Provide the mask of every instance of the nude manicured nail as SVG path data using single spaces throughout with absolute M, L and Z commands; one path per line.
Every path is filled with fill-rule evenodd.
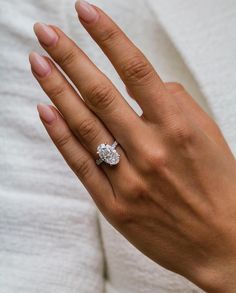
M 37 105 L 37 109 L 41 118 L 45 121 L 45 122 L 50 124 L 51 123 L 56 119 L 56 115 L 55 114 L 49 105 L 41 104 L 41 103 Z
M 95 8 L 87 2 L 83 0 L 78 0 L 75 5 L 75 7 L 79 16 L 84 22 L 89 23 L 94 21 L 98 18 L 98 14 Z
M 45 24 L 41 23 L 36 23 L 34 26 L 34 31 L 37 37 L 40 42 L 47 46 L 51 46 L 55 44 L 56 43 L 58 39 L 58 35 L 56 33 L 51 27 Z
M 51 68 L 47 60 L 46 59 L 35 52 L 31 52 L 29 56 L 29 60 L 33 71 L 40 77 L 44 77 L 46 76 L 51 72 Z

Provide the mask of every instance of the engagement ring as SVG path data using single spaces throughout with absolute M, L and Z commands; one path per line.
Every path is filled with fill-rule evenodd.
M 97 154 L 98 154 L 100 158 L 96 160 L 96 164 L 99 165 L 103 162 L 104 162 L 110 165 L 110 166 L 118 164 L 120 159 L 120 156 L 116 150 L 117 149 L 115 149 L 118 144 L 116 141 L 111 145 L 104 143 L 100 144 L 97 148 Z

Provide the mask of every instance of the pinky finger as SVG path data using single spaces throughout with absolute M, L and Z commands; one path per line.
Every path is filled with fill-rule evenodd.
M 96 164 L 94 160 L 84 147 L 80 143 L 74 135 L 61 115 L 55 107 L 43 104 L 39 104 L 37 107 L 39 114 L 40 118 L 50 137 L 64 158 L 67 163 L 80 180 L 90 194 L 97 205 L 101 211 L 104 211 L 105 205 L 109 205 L 109 199 L 114 198 L 112 187 L 108 179 L 105 174 Z

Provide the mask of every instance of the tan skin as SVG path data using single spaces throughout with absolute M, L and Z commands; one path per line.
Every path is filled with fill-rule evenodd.
M 67 75 L 79 91 L 74 90 L 49 58 L 43 58 L 48 62 L 50 69 L 47 73 L 40 74 L 32 53 L 30 56 L 32 71 L 41 86 L 55 106 L 50 108 L 54 114 L 54 120 L 45 121 L 43 111 L 39 108 L 41 119 L 52 140 L 69 165 L 87 189 L 100 210 L 110 223 L 136 247 L 158 264 L 185 277 L 207 292 L 235 292 L 236 284 L 236 164 L 235 159 L 217 125 L 201 108 L 185 90 L 182 86 L 176 83 L 164 83 L 145 56 L 138 50 L 112 20 L 94 5 L 93 10 L 97 12 L 97 17 L 86 21 L 84 14 L 80 19 L 82 24 L 108 57 L 126 86 L 130 94 L 137 102 L 143 110 L 143 114 L 140 118 L 127 103 L 111 82 L 67 36 L 57 27 L 49 26 L 58 37 L 45 45 L 46 38 L 39 23 L 35 25 L 35 31 L 42 46 Z M 103 163 L 98 167 L 95 162 L 97 146 L 101 143 L 112 143 L 115 138 L 119 143 L 117 150 L 121 156 L 120 163 L 113 167 Z M 78 4 L 77 9 L 80 16 L 80 8 Z

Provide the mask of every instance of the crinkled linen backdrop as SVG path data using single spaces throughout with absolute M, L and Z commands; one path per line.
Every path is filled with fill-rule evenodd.
M 97 210 L 86 191 L 66 164 L 49 139 L 39 120 L 35 107 L 38 102 L 48 102 L 48 98 L 42 92 L 30 73 L 27 54 L 31 50 L 40 50 L 33 34 L 32 27 L 35 20 L 58 25 L 75 40 L 88 53 L 91 58 L 114 82 L 131 104 L 138 110 L 137 106 L 126 94 L 123 86 L 112 67 L 78 22 L 74 8 L 74 0 L 42 0 L 38 1 L 30 0 L 0 0 L 0 42 L 1 46 L 0 79 L 0 293 L 102 293 L 135 293 L 200 292 L 202 291 L 185 279 L 158 266 L 139 252 L 111 227 Z M 181 81 L 208 112 L 218 121 L 234 152 L 236 151 L 236 106 L 235 102 L 236 94 L 235 54 L 236 50 L 236 7 L 235 0 L 176 0 L 172 1 L 160 0 L 98 0 L 93 2 L 106 10 L 119 24 L 151 60 L 165 81 Z

